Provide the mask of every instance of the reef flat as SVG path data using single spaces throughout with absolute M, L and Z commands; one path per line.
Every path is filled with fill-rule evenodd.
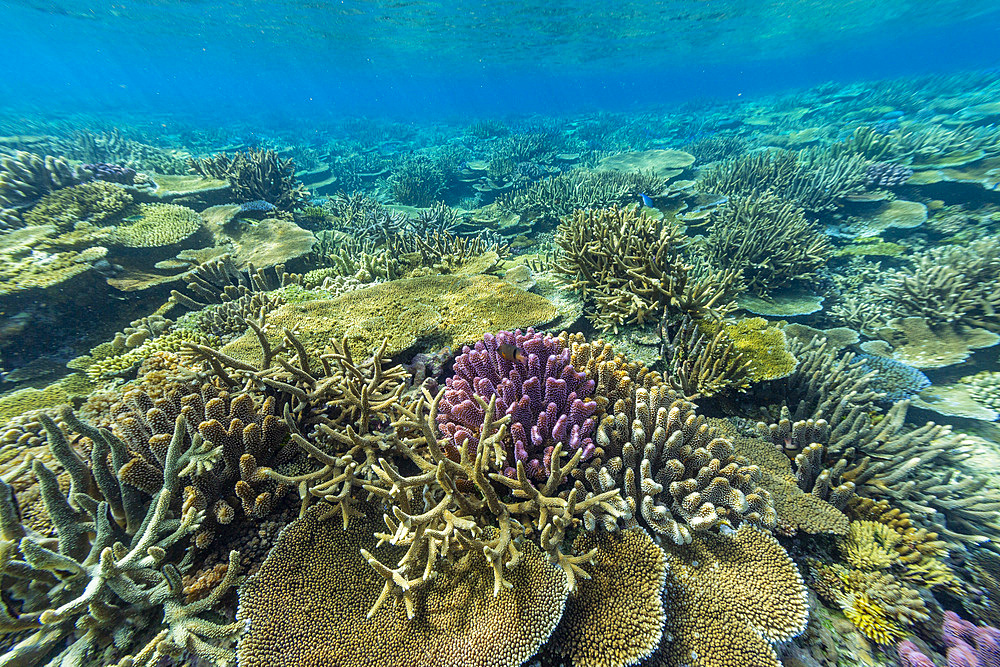
M 695 102 L 650 111 L 415 124 L 331 117 L 322 128 L 210 127 L 179 120 L 160 132 L 130 119 L 61 119 L 0 113 L 0 554 L 0 667 L 219 665 L 262 666 L 700 667 L 977 666 L 1000 665 L 1000 129 L 1000 74 L 972 73 L 822 86 L 738 102 Z

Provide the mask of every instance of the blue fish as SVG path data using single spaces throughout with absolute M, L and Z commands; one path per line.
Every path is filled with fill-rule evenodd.
M 643 193 L 640 193 L 639 196 L 641 199 L 643 206 L 651 208 L 655 208 L 653 201 L 649 196 Z

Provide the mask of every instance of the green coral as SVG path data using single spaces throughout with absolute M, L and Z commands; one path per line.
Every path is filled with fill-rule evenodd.
M 488 332 L 542 325 L 554 319 L 557 314 L 555 306 L 542 297 L 516 288 L 498 278 L 480 275 L 468 277 L 448 276 L 427 276 L 382 283 L 351 291 L 331 300 L 318 300 L 287 304 L 268 314 L 266 335 L 273 346 L 279 345 L 282 328 L 296 328 L 297 334 L 308 352 L 321 352 L 331 339 L 339 340 L 346 335 L 351 352 L 361 357 L 371 353 L 388 337 L 387 356 L 418 347 L 427 350 L 471 344 Z M 226 355 L 257 366 L 263 358 L 257 335 L 251 332 L 221 349 Z
M 112 243 L 129 248 L 150 248 L 174 245 L 187 239 L 202 229 L 202 218 L 197 212 L 184 206 L 169 204 L 141 204 L 139 216 L 128 219 L 116 227 L 110 239 Z
M 133 201 L 132 196 L 120 186 L 102 181 L 96 181 L 71 187 L 60 189 L 45 196 L 22 217 L 26 225 L 41 225 L 52 224 L 63 230 L 70 230 L 77 222 L 86 222 L 94 224 L 104 223 L 122 213 Z
M 788 342 L 783 330 L 771 324 L 762 317 L 742 318 L 733 324 L 726 325 L 723 329 L 727 337 L 731 340 L 736 351 L 742 354 L 748 365 L 749 374 L 753 382 L 777 379 L 788 375 L 796 368 L 797 360 L 788 348 Z

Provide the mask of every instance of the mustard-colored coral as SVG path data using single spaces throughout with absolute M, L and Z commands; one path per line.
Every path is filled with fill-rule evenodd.
M 596 548 L 597 552 L 588 570 L 591 578 L 581 581 L 569 599 L 561 622 L 553 635 L 551 644 L 574 667 L 624 667 L 650 655 L 660 642 L 665 618 L 661 597 L 666 565 L 664 553 L 641 528 L 613 534 L 582 533 L 574 541 L 574 550 L 581 554 Z
M 76 222 L 102 223 L 121 213 L 133 200 L 131 195 L 120 186 L 102 181 L 95 181 L 57 190 L 45 196 L 33 207 L 22 216 L 27 225 L 43 225 L 52 224 L 63 230 L 71 230 Z
M 898 560 L 898 555 L 894 548 L 901 540 L 900 535 L 886 525 L 878 521 L 851 521 L 848 537 L 840 542 L 839 548 L 844 558 L 854 567 L 864 570 L 873 570 L 886 568 Z
M 796 367 L 797 361 L 788 348 L 788 342 L 783 330 L 770 324 L 767 320 L 758 317 L 740 319 L 736 323 L 724 326 L 724 332 L 733 343 L 735 350 L 740 353 L 749 364 L 748 368 L 752 381 L 757 382 L 781 378 L 790 374 Z
M 903 630 L 890 619 L 884 609 L 875 603 L 864 593 L 859 593 L 852 596 L 843 610 L 845 617 L 849 620 L 866 636 L 879 644 L 892 645 L 904 636 Z
M 676 667 L 681 664 L 696 667 L 781 667 L 771 643 L 789 639 L 801 633 L 806 627 L 808 612 L 806 588 L 795 564 L 773 536 L 750 526 L 743 526 L 732 536 L 725 537 L 706 534 L 686 547 L 667 545 L 667 574 L 663 597 L 666 616 L 663 639 L 658 649 L 643 664 L 647 667 Z
M 329 340 L 346 337 L 352 353 L 360 357 L 370 354 L 388 337 L 387 356 L 419 346 L 436 350 L 446 346 L 456 348 L 473 343 L 488 332 L 542 325 L 557 317 L 556 307 L 543 297 L 518 289 L 496 277 L 479 275 L 470 277 L 448 276 L 428 276 L 387 282 L 348 292 L 334 299 L 287 304 L 267 314 L 268 336 L 274 346 L 279 345 L 282 328 L 295 329 L 305 348 L 312 353 L 321 352 Z M 221 349 L 225 354 L 253 365 L 261 364 L 262 356 L 257 336 L 251 332 Z
M 301 519 L 288 526 L 256 575 L 241 588 L 239 618 L 249 620 L 249 629 L 239 642 L 238 655 L 241 667 L 270 667 L 274 665 L 350 665 L 354 667 L 413 667 L 429 665 L 462 665 L 466 667 L 516 667 L 532 656 L 549 637 L 562 615 L 568 592 L 567 580 L 561 569 L 547 562 L 538 548 L 526 541 L 519 564 L 506 572 L 511 588 L 503 587 L 494 597 L 494 573 L 481 554 L 471 551 L 455 562 L 440 564 L 437 577 L 415 595 L 415 618 L 389 603 L 368 616 L 385 580 L 369 566 L 359 550 L 367 549 L 394 560 L 406 550 L 389 545 L 376 548 L 377 508 L 371 507 L 346 530 L 329 506 L 313 505 Z
M 150 248 L 174 245 L 187 239 L 202 229 L 202 220 L 200 215 L 193 210 L 183 206 L 170 204 L 142 204 L 137 219 L 129 219 L 117 225 L 109 240 L 113 244 L 129 248 Z
M 185 349 L 185 343 L 193 342 L 212 345 L 218 342 L 211 337 L 205 337 L 193 332 L 182 330 L 175 330 L 157 337 L 147 340 L 140 345 L 121 354 L 109 356 L 95 360 L 85 367 L 87 375 L 94 380 L 125 375 L 132 372 L 141 362 L 155 352 L 164 351 L 178 352 Z

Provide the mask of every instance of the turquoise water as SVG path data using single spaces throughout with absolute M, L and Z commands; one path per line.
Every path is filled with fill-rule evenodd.
M 1000 6 L 983 0 L 549 2 L 0 1 L 0 667 L 998 667 L 1000 659 Z
M 844 80 L 995 65 L 996 7 L 988 1 L 944 2 L 626 2 L 609 9 L 599 2 L 311 2 L 291 3 L 135 2 L 96 4 L 81 2 L 4 2 L 6 36 L 0 47 L 5 73 L 0 93 L 13 106 L 58 103 L 63 110 L 118 108 L 158 113 L 285 114 L 319 116 L 359 113 L 411 118 L 638 107 L 655 103 L 710 96 L 726 99 L 833 79 Z

